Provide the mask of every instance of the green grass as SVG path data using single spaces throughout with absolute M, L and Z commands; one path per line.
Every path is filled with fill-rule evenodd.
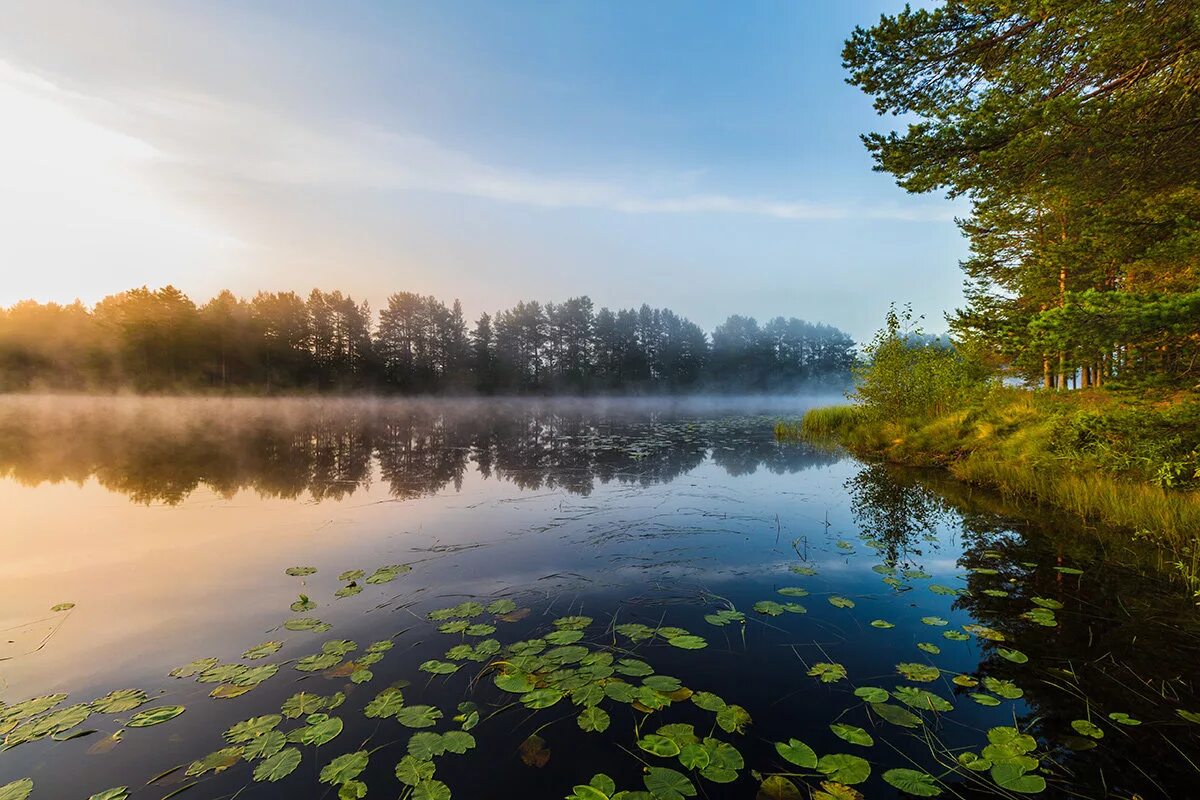
M 1178 556 L 1180 572 L 1194 580 L 1200 573 L 1200 449 L 1200 402 L 1193 397 L 1133 398 L 1102 392 L 1074 392 L 1063 395 L 999 388 L 969 406 L 929 417 L 900 420 L 877 419 L 863 406 L 840 406 L 810 410 L 798 425 L 777 425 L 778 436 L 838 442 L 857 454 L 909 465 L 942 467 L 964 482 L 993 488 L 1005 496 L 1056 506 L 1094 525 L 1116 526 L 1169 547 Z

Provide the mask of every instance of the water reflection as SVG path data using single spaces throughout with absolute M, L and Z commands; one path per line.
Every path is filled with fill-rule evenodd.
M 674 480 L 710 458 L 734 477 L 763 467 L 779 475 L 835 462 L 838 457 L 807 446 L 780 446 L 770 434 L 770 415 L 723 416 L 701 405 L 612 403 L 599 415 L 595 404 L 461 401 L 212 401 L 115 399 L 107 400 L 10 398 L 0 402 L 0 475 L 30 485 L 96 478 L 101 485 L 141 503 L 177 504 L 203 486 L 226 498 L 245 488 L 271 498 L 343 499 L 381 479 L 393 498 L 416 498 L 461 485 L 468 470 L 529 490 L 558 489 L 586 496 L 600 483 L 654 484 Z

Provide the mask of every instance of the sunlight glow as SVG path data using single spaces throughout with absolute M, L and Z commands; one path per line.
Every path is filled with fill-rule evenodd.
M 90 121 L 71 107 L 87 100 L 0 61 L 0 253 L 0 305 L 44 293 L 47 273 L 68 292 L 92 301 L 118 287 L 158 282 L 164 274 L 180 275 L 214 266 L 240 245 L 154 186 L 152 170 L 170 165 L 165 157 L 146 143 Z

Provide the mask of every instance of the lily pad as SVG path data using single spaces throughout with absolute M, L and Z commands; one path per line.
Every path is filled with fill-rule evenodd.
M 275 782 L 281 780 L 289 775 L 297 768 L 301 760 L 301 752 L 295 748 L 286 748 L 260 762 L 253 772 L 253 779 L 258 782 Z
M 811 769 L 816 767 L 818 759 L 815 752 L 805 743 L 793 738 L 786 743 L 775 742 L 775 749 L 780 756 L 790 763 L 803 768 Z
M 873 738 L 867 731 L 860 727 L 843 723 L 834 723 L 829 726 L 831 731 L 840 738 L 852 744 L 869 747 L 873 746 L 874 742 Z
M 673 769 L 656 767 L 649 767 L 643 779 L 647 790 L 657 798 L 664 800 L 681 800 L 685 797 L 695 796 L 698 791 L 687 776 Z
M 916 770 L 901 768 L 885 771 L 882 776 L 884 781 L 903 792 L 917 797 L 931 797 L 941 795 L 942 789 L 937 786 L 935 777 Z
M 177 705 L 170 705 L 146 709 L 134 715 L 127 723 L 127 727 L 136 728 L 149 727 L 164 723 L 174 719 L 184 713 L 185 707 Z

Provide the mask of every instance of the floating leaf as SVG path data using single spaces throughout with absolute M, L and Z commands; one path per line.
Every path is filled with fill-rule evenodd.
M 844 784 L 851 785 L 863 782 L 869 777 L 871 769 L 869 763 L 860 757 L 847 754 L 832 754 L 821 757 L 817 762 L 816 769 L 833 780 Z
M 928 653 L 936 655 L 941 653 L 941 648 L 933 643 L 925 642 L 919 642 L 917 645 L 918 649 Z
M 894 689 L 893 696 L 908 706 L 922 710 L 931 710 L 947 712 L 953 710 L 953 705 L 947 700 L 936 694 L 924 689 L 920 689 L 916 687 L 901 686 Z
M 969 636 L 966 634 L 959 631 L 949 630 L 942 633 L 943 637 L 949 640 L 956 641 L 965 641 L 969 640 Z
M 1050 610 L 1060 610 L 1064 608 L 1063 604 L 1059 601 L 1054 599 L 1036 596 L 1029 599 L 1037 606 Z
M 1028 656 L 1019 650 L 1003 648 L 997 648 L 997 654 L 1011 662 L 1019 664 L 1023 664 L 1028 662 Z
M 838 663 L 819 662 L 814 664 L 807 672 L 808 676 L 817 677 L 824 683 L 834 683 L 847 677 L 847 672 L 844 666 Z
M 716 713 L 716 721 L 719 727 L 727 733 L 743 733 L 746 727 L 752 723 L 749 713 L 741 705 L 729 704 Z
M 263 658 L 278 652 L 282 648 L 282 643 L 277 641 L 268 641 L 250 648 L 243 653 L 242 658 L 249 660 L 255 660 Z
M 400 575 L 411 571 L 411 567 L 407 565 L 391 565 L 378 568 L 371 576 L 366 578 L 365 583 L 375 585 L 390 582 Z
M 289 620 L 284 623 L 285 630 L 294 631 L 304 631 L 323 632 L 329 630 L 332 626 L 318 619 L 310 617 L 302 617 Z
M 545 766 L 551 755 L 550 749 L 546 748 L 544 739 L 536 734 L 532 734 L 524 740 L 518 748 L 518 752 L 522 762 L 528 766 L 540 768 Z
M 404 705 L 404 699 L 401 690 L 393 687 L 389 687 L 378 694 L 367 705 L 364 710 L 364 715 L 369 718 L 383 718 L 394 716 Z
M 780 756 L 790 763 L 803 768 L 815 768 L 818 760 L 815 752 L 806 744 L 792 737 L 787 743 L 775 742 L 774 748 Z
M 125 800 L 129 797 L 128 792 L 128 787 L 118 787 L 110 789 L 91 795 L 87 800 Z M 4 797 L 1 793 L 0 797 Z
M 871 621 L 870 626 L 881 629 L 890 629 L 895 627 L 894 623 L 881 619 L 878 619 Z
M 943 618 L 935 616 L 926 616 L 921 619 L 921 623 L 932 626 L 939 627 L 948 625 L 948 621 Z
M 51 612 L 62 612 L 67 611 L 75 607 L 75 603 L 69 602 L 65 602 L 54 605 L 50 609 Z
M 358 777 L 366 768 L 369 762 L 369 757 L 367 751 L 361 750 L 356 752 L 345 754 L 335 758 L 321 770 L 319 777 L 320 782 L 335 785 L 345 783 Z
M 342 732 L 344 725 L 342 720 L 337 717 L 327 717 L 301 728 L 291 731 L 288 735 L 288 740 L 310 746 L 322 746 L 330 742 Z
M 584 707 L 584 709 L 577 718 L 577 725 L 585 732 L 595 732 L 602 733 L 610 726 L 610 719 L 609 714 L 597 706 Z
M 681 749 L 678 743 L 667 737 L 656 734 L 649 734 L 637 740 L 636 744 L 641 749 L 648 753 L 661 757 L 673 757 L 679 754 Z
M 1179 717 L 1189 722 L 1196 724 L 1200 724 L 1200 712 L 1196 712 L 1182 709 L 1177 709 L 1176 712 Z
M 337 577 L 338 580 L 344 582 L 348 582 L 360 580 L 365 574 L 364 570 L 360 569 L 352 569 L 341 573 Z
M 688 769 L 702 770 L 709 766 L 711 759 L 707 749 L 702 745 L 698 743 L 691 743 L 683 746 L 679 755 L 679 760 L 682 766 Z
M 25 778 L 0 786 L 0 800 L 27 800 L 31 793 L 34 785 L 32 779 Z
M 281 711 L 288 719 L 293 719 L 320 711 L 328 705 L 325 698 L 311 693 L 300 692 L 295 694 L 283 703 Z
M 684 635 L 671 638 L 668 640 L 669 644 L 678 648 L 692 650 L 705 648 L 708 644 L 702 637 L 694 635 Z
M 1004 634 L 992 628 L 977 624 L 967 624 L 962 626 L 963 630 L 970 634 L 973 634 L 981 638 L 997 642 L 1006 640 Z
M 285 570 L 285 574 L 295 577 L 302 577 L 314 574 L 318 571 L 315 567 L 307 566 L 299 566 L 295 567 L 290 567 Z
M 395 771 L 396 776 L 401 783 L 410 786 L 415 786 L 424 781 L 431 780 L 435 772 L 435 766 L 431 761 L 419 759 L 411 755 L 405 755 L 396 766 Z
M 1018 765 L 1012 764 L 995 764 L 991 770 L 991 776 L 998 786 L 1009 791 L 1020 793 L 1035 794 L 1044 791 L 1046 787 L 1046 781 L 1041 776 L 1029 774 Z
M 260 762 L 253 772 L 253 779 L 258 782 L 266 781 L 273 782 L 279 781 L 292 773 L 301 761 L 301 752 L 295 748 L 286 748 Z
M 457 672 L 461 665 L 434 659 L 423 662 L 419 667 L 420 670 L 435 675 L 448 675 Z
M 842 723 L 834 723 L 829 726 L 831 731 L 840 738 L 852 744 L 863 746 L 873 746 L 874 740 L 867 731 L 860 727 Z
M 885 690 L 881 688 L 868 686 L 859 687 L 854 690 L 854 695 L 870 703 L 881 703 L 885 702 L 890 698 L 890 694 Z
M 704 710 L 712 712 L 719 712 L 727 706 L 726 702 L 716 694 L 709 692 L 701 691 L 692 695 L 690 699 L 695 705 Z
M 896 665 L 897 672 L 901 674 L 906 678 L 918 682 L 931 682 L 937 679 L 941 674 L 939 669 L 931 665 L 916 663 L 901 663 Z
M 1136 726 L 1141 724 L 1141 721 L 1124 712 L 1110 712 L 1108 715 L 1109 719 L 1120 724 L 1128 726 Z
M 547 634 L 544 638 L 548 643 L 558 645 L 572 644 L 583 639 L 583 634 L 581 631 L 566 629 L 553 631 Z
M 673 769 L 656 767 L 649 767 L 643 778 L 646 789 L 657 798 L 664 800 L 680 800 L 684 797 L 689 797 L 697 795 L 697 790 L 688 777 Z
M 186 707 L 175 705 L 150 708 L 137 713 L 127 722 L 127 727 L 136 728 L 148 727 L 164 723 L 173 719 L 184 713 Z
M 842 608 L 846 609 L 855 607 L 855 602 L 852 600 L 842 596 L 834 595 L 827 598 L 830 604 L 838 608 Z
M 126 689 L 114 691 L 92 702 L 90 707 L 95 711 L 101 713 L 119 713 L 129 711 L 139 707 L 148 701 L 147 695 L 142 690 Z
M 1084 571 L 1078 568 L 1062 566 L 1057 566 L 1053 568 L 1060 573 L 1070 575 L 1080 576 L 1084 574 Z
M 984 686 L 992 693 L 1006 699 L 1020 699 L 1023 695 L 1023 691 L 1013 683 L 1011 681 L 989 677 L 984 677 L 983 682 Z
M 939 595 L 948 596 L 955 596 L 959 594 L 960 590 L 950 587 L 938 584 L 932 584 L 928 587 L 931 592 Z
M 341 663 L 342 659 L 340 656 L 329 653 L 321 653 L 307 656 L 298 660 L 294 665 L 294 668 L 299 671 L 312 672 L 324 670 L 337 665 Z
M 414 788 L 412 796 L 412 800 L 450 800 L 452 795 L 450 790 L 443 782 L 436 780 L 425 780 L 417 784 Z
M 282 715 L 272 715 L 254 717 L 235 724 L 225 731 L 223 735 L 226 741 L 232 744 L 242 744 L 248 742 L 273 730 L 282 722 Z
M 940 795 L 943 791 L 936 784 L 936 779 L 929 774 L 911 769 L 898 768 L 888 770 L 882 774 L 884 781 L 903 792 L 914 796 L 929 797 Z
M 979 693 L 970 693 L 969 697 L 978 704 L 983 706 L 992 707 L 1000 705 L 1000 700 L 990 695 Z
M 554 705 L 561 700 L 564 696 L 562 692 L 556 689 L 548 688 L 536 689 L 521 696 L 521 702 L 528 708 L 535 710 L 546 708 Z
M 243 756 L 248 760 L 255 760 L 272 756 L 282 750 L 288 738 L 281 732 L 277 730 L 271 730 L 247 742 L 243 747 Z
M 778 775 L 773 775 L 765 778 L 760 785 L 755 800 L 802 800 L 802 796 L 796 785 L 786 778 Z
M 518 609 L 516 604 L 512 599 L 502 598 L 492 602 L 486 607 L 486 611 L 491 614 L 501 615 L 510 613 Z
M 206 756 L 202 759 L 192 762 L 184 773 L 188 777 L 196 777 L 210 772 L 219 773 L 235 765 L 241 760 L 243 751 L 241 747 L 227 747 Z
M 435 726 L 437 720 L 442 718 L 443 714 L 439 709 L 426 705 L 415 705 L 402 707 L 395 715 L 398 722 L 410 728 L 422 728 Z
M 206 671 L 219 663 L 219 659 L 215 658 L 202 658 L 171 671 L 169 675 L 176 678 L 183 678 L 192 677 Z
M 876 714 L 889 723 L 906 728 L 915 728 L 921 725 L 922 721 L 919 717 L 904 709 L 890 704 L 880 703 L 872 703 L 871 708 Z
M 1096 739 L 1102 739 L 1105 732 L 1089 720 L 1079 719 L 1071 721 L 1071 726 L 1075 731 L 1081 735 Z

